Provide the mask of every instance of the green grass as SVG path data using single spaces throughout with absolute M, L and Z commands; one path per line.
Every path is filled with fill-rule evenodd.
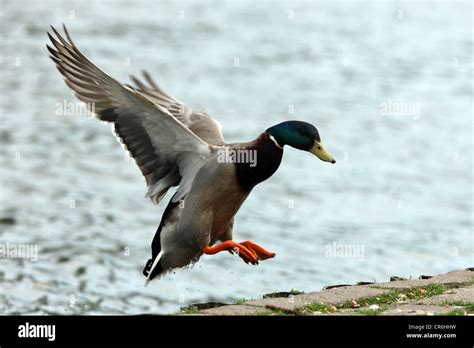
M 376 296 L 365 297 L 356 299 L 357 303 L 360 307 L 355 309 L 352 299 L 336 306 L 322 303 L 311 303 L 300 309 L 295 313 L 290 313 L 277 309 L 270 309 L 255 313 L 258 316 L 276 316 L 294 314 L 327 314 L 336 313 L 341 309 L 353 309 L 355 313 L 365 315 L 376 315 L 398 305 L 439 295 L 449 292 L 450 289 L 458 286 L 451 286 L 448 284 L 428 284 L 425 286 L 415 287 L 407 289 L 392 289 L 375 285 L 370 287 L 388 290 L 384 293 Z M 459 306 L 464 308 L 456 309 L 442 315 L 465 315 L 465 313 L 474 314 L 474 303 L 468 303 L 457 301 L 444 301 L 440 305 L 453 306 Z M 180 314 L 196 314 L 201 311 L 196 307 L 193 306 L 181 309 Z M 240 299 L 233 302 L 234 305 L 241 305 L 249 299 Z M 367 308 L 372 305 L 379 305 L 377 309 Z M 472 277 L 469 284 L 474 285 L 474 277 Z M 293 288 L 290 292 L 297 293 Z
M 446 306 L 458 306 L 463 307 L 465 311 L 469 314 L 474 314 L 474 303 L 468 303 L 460 301 L 444 301 L 439 305 Z
M 284 311 L 279 309 L 274 309 L 272 308 L 270 309 L 255 313 L 254 315 L 257 316 L 285 316 L 289 315 L 288 313 Z
M 191 306 L 190 307 L 182 308 L 179 313 L 180 314 L 195 314 L 199 313 L 199 309 L 197 307 Z
M 469 314 L 474 314 L 474 303 L 469 303 L 465 305 L 464 306 L 464 307 Z
M 376 309 L 365 308 L 355 309 L 352 299 L 336 306 L 320 303 L 312 303 L 305 306 L 300 312 L 302 314 L 319 313 L 324 314 L 328 314 L 336 312 L 341 309 L 354 309 L 356 310 L 353 312 L 365 315 L 376 315 L 388 309 L 390 307 L 402 303 L 406 303 L 410 300 L 418 300 L 442 294 L 446 292 L 448 288 L 440 284 L 430 284 L 425 286 L 408 289 L 393 289 L 380 295 L 360 298 L 356 300 L 357 304 L 362 307 L 368 307 L 371 305 L 377 305 L 380 307 Z
M 362 308 L 355 311 L 355 313 L 366 315 L 377 315 L 384 311 L 388 309 L 388 307 L 386 306 L 379 306 L 379 308 L 375 309 L 366 308 Z
M 333 306 L 327 304 L 319 303 L 312 303 L 307 305 L 300 311 L 304 314 L 309 312 L 312 313 L 318 313 L 327 314 L 334 313 L 337 309 Z
M 381 306 L 394 304 L 405 303 L 409 300 L 417 300 L 443 294 L 447 289 L 444 285 L 438 284 L 430 284 L 426 286 L 408 289 L 398 289 L 392 290 L 380 295 L 368 297 L 364 297 L 357 300 L 357 303 L 361 306 L 367 306 L 375 304 Z M 339 308 L 353 308 L 352 301 L 347 301 L 337 307 Z

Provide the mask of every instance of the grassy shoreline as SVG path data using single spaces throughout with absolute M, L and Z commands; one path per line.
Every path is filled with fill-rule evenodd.
M 474 314 L 474 268 L 468 268 L 464 270 L 457 270 L 435 276 L 421 276 L 417 279 L 408 279 L 397 277 L 392 277 L 390 282 L 382 283 L 360 283 L 353 285 L 330 286 L 318 291 L 306 293 L 294 290 L 264 295 L 262 299 L 250 300 L 236 300 L 233 304 L 213 303 L 194 304 L 181 309 L 178 315 L 254 315 L 263 316 L 300 315 L 461 315 Z

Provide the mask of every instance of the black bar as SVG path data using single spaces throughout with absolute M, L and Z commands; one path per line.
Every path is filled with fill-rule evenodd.
M 473 317 L 439 316 L 386 317 L 322 316 L 291 316 L 260 317 L 256 316 L 234 317 L 190 316 L 162 316 L 145 315 L 141 316 L 0 316 L 0 346 L 3 348 L 18 344 L 22 346 L 42 344 L 52 345 L 61 344 L 132 344 L 136 346 L 146 344 L 158 346 L 165 344 L 208 345 L 215 343 L 240 344 L 243 340 L 253 344 L 264 344 L 287 343 L 292 345 L 306 343 L 379 345 L 384 344 L 403 344 L 432 346 L 436 345 L 463 346 L 472 346 L 474 339 Z M 46 338 L 19 338 L 19 325 L 27 324 L 41 325 L 50 324 L 55 325 L 55 341 L 50 341 Z M 455 334 L 456 337 L 428 338 L 408 338 L 406 334 Z M 455 325 L 455 328 L 443 328 L 439 325 Z

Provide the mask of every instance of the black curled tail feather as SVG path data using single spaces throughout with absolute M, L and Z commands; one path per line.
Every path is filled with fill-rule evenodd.
M 164 212 L 159 226 L 156 232 L 151 245 L 152 258 L 148 260 L 143 270 L 143 274 L 147 277 L 151 270 L 151 268 L 155 259 L 159 254 L 161 250 L 161 232 L 163 228 L 166 224 L 170 213 L 176 206 L 180 204 L 180 202 L 173 202 L 174 195 L 173 197 L 169 202 Z M 149 278 L 151 280 L 164 271 L 159 262 L 153 270 Z

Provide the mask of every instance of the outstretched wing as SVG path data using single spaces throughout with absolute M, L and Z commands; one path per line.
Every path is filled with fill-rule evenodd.
M 176 99 L 168 95 L 160 88 L 146 71 L 142 71 L 145 83 L 134 76 L 130 76 L 135 86 L 137 92 L 151 100 L 153 103 L 166 109 L 177 119 L 189 128 L 193 132 L 203 140 L 208 143 L 214 145 L 224 145 L 225 143 L 220 124 L 206 112 L 197 112 L 188 107 Z
M 51 58 L 56 64 L 66 83 L 77 97 L 88 105 L 100 120 L 112 123 L 115 133 L 134 159 L 145 178 L 148 189 L 146 196 L 151 198 L 154 203 L 158 203 L 170 187 L 179 185 L 174 201 L 180 200 L 190 189 L 195 176 L 205 160 L 211 156 L 212 147 L 195 134 L 164 107 L 151 101 L 142 94 L 131 88 L 120 83 L 108 75 L 82 54 L 73 42 L 65 26 L 66 40 L 52 27 L 55 37 L 48 33 L 54 48 L 47 45 Z

